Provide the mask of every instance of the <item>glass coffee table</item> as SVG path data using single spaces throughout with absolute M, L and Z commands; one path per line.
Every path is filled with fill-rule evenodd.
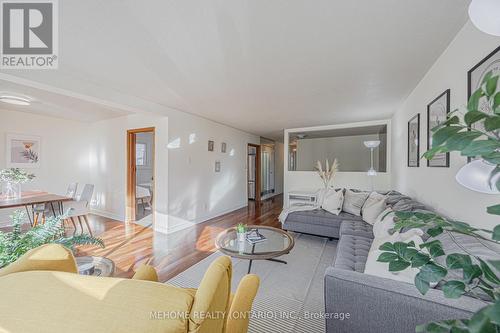
M 288 233 L 280 229 L 264 226 L 251 225 L 246 227 L 250 230 L 257 229 L 259 233 L 266 237 L 266 240 L 258 243 L 252 244 L 246 240 L 238 240 L 236 229 L 235 227 L 227 229 L 218 235 L 216 241 L 216 247 L 223 253 L 234 258 L 245 259 L 249 260 L 248 273 L 250 273 L 253 260 L 267 260 L 287 264 L 287 262 L 275 258 L 289 253 L 294 246 L 294 238 Z

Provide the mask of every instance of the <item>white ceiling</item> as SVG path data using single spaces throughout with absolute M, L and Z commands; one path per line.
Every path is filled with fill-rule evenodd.
M 118 93 L 195 114 L 253 133 L 271 137 L 277 137 L 283 128 L 289 128 L 388 118 L 416 85 L 466 21 L 468 0 L 246 0 L 171 0 L 136 1 L 132 0 L 60 0 L 60 53 L 58 70 L 36 71 L 1 71 L 7 74 L 89 95 L 95 92 Z M 9 89 L 5 82 L 1 82 L 0 89 Z M 97 107 L 93 112 L 101 113 Z

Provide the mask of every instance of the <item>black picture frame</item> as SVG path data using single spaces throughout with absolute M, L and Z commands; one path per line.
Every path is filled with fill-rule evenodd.
M 431 145 L 432 133 L 431 129 L 438 125 L 442 122 L 446 121 L 447 117 L 450 112 L 450 107 L 451 93 L 450 89 L 447 89 L 427 105 L 427 150 L 432 149 Z M 449 152 L 438 155 L 443 155 L 444 158 L 439 157 L 432 160 L 427 160 L 427 167 L 441 167 L 450 168 L 450 156 Z M 431 124 L 431 119 L 440 115 L 438 114 L 436 115 L 432 114 L 433 109 L 439 102 L 438 107 L 444 108 L 444 117 L 441 117 L 437 123 L 438 124 Z M 440 104 L 444 102 L 444 107 Z M 441 162 L 441 164 L 438 163 Z
M 407 167 L 420 167 L 419 159 L 420 161 L 420 113 L 417 114 L 408 121 L 407 145 Z M 415 148 L 413 153 L 415 156 L 410 155 L 413 150 L 411 147 L 412 142 L 416 142 Z M 416 124 L 416 128 L 414 130 L 412 127 L 413 124 Z M 411 159 L 412 156 L 416 159 Z
M 486 73 L 490 70 L 492 65 L 496 66 L 498 69 L 498 74 L 500 74 L 500 46 L 491 52 L 467 72 L 467 104 L 470 98 L 470 97 L 474 91 L 478 89 L 477 84 L 478 82 L 482 82 L 482 79 Z M 481 67 L 490 60 L 494 61 L 488 65 L 486 69 Z M 477 74 L 480 73 L 479 79 L 472 77 Z M 467 161 L 470 163 L 473 159 L 472 157 L 468 157 Z M 475 82 L 475 87 L 472 86 Z

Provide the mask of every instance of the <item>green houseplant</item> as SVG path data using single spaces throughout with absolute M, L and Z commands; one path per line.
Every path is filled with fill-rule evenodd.
M 500 332 L 500 253 L 498 260 L 489 260 L 470 253 L 462 247 L 464 253 L 445 253 L 439 240 L 433 239 L 444 232 L 471 236 L 486 244 L 500 244 L 500 224 L 489 230 L 475 228 L 464 222 L 444 218 L 436 214 L 412 212 L 396 212 L 396 221 L 394 229 L 400 231 L 404 228 L 423 228 L 430 238 L 418 247 L 412 242 L 387 242 L 380 246 L 381 254 L 377 261 L 388 263 L 389 271 L 400 271 L 410 267 L 419 269 L 414 281 L 416 287 L 422 294 L 426 294 L 432 284 L 440 283 L 446 298 L 459 298 L 466 294 L 471 297 L 480 298 L 479 291 L 489 296 L 490 301 L 469 319 L 453 318 L 445 321 L 428 323 L 417 327 L 416 332 Z M 432 159 L 435 154 L 456 151 L 467 157 L 480 158 L 491 165 L 490 183 L 500 172 L 500 93 L 498 87 L 499 76 L 495 76 L 490 72 L 485 77 L 480 88 L 472 94 L 468 102 L 467 109 L 462 118 L 457 110 L 453 111 L 447 121 L 433 129 L 433 147 L 423 155 L 426 159 Z M 487 207 L 488 214 L 500 215 L 500 204 Z M 450 270 L 458 270 L 463 273 L 461 278 L 451 277 Z M 500 180 L 490 185 L 500 189 Z M 439 257 L 444 258 L 444 265 L 437 262 Z M 484 108 L 488 109 L 492 112 L 484 112 Z
M 44 224 L 39 224 L 25 232 L 21 231 L 22 222 L 25 217 L 25 213 L 21 211 L 15 211 L 11 217 L 13 222 L 13 227 L 11 232 L 0 232 L 0 268 L 8 265 L 16 260 L 29 250 L 48 243 L 56 243 L 60 244 L 74 251 L 76 245 L 97 245 L 104 248 L 104 244 L 101 239 L 85 234 L 66 237 L 63 222 L 64 216 L 54 217 L 49 217 Z

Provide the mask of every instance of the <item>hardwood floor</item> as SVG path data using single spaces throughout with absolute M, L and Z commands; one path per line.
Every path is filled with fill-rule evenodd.
M 251 201 L 249 206 L 196 225 L 187 229 L 167 235 L 133 223 L 125 223 L 93 215 L 89 219 L 94 235 L 102 239 L 107 247 L 103 249 L 91 246 L 79 247 L 77 255 L 95 255 L 108 257 L 114 261 L 116 265 L 115 277 L 131 277 L 134 273 L 134 268 L 143 263 L 149 263 L 156 268 L 161 281 L 165 281 L 173 277 L 216 251 L 215 244 L 215 239 L 220 232 L 229 227 L 234 226 L 239 223 L 244 223 L 250 225 L 264 225 L 277 227 L 281 226 L 277 219 L 282 207 L 282 196 L 279 195 L 258 205 Z

